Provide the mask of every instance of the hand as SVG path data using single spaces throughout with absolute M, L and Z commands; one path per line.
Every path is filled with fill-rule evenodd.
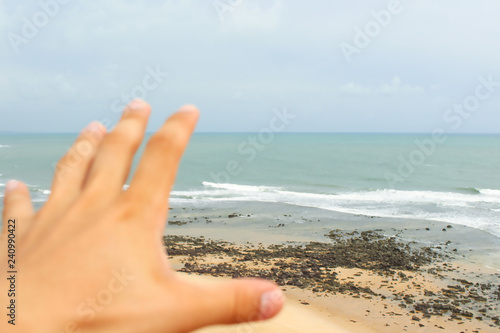
M 181 279 L 169 266 L 163 244 L 163 236 L 168 210 L 168 196 L 174 182 L 178 165 L 198 118 L 198 110 L 193 106 L 184 106 L 167 120 L 160 130 L 151 137 L 128 189 L 123 192 L 122 187 L 128 176 L 133 157 L 143 138 L 151 107 L 142 100 L 134 100 L 126 108 L 120 121 L 112 132 L 107 133 L 99 123 L 91 123 L 79 136 L 73 146 L 57 165 L 50 197 L 47 202 L 38 212 L 34 212 L 27 187 L 20 182 L 12 181 L 7 184 L 4 200 L 3 228 L 0 240 L 0 270 L 1 332 L 187 332 L 207 325 L 225 324 L 270 318 L 279 312 L 283 303 L 282 291 L 271 282 L 254 279 L 233 280 L 212 285 L 200 285 Z M 15 326 L 8 323 L 10 298 L 7 294 L 12 282 L 4 277 L 8 269 L 7 246 L 13 232 L 15 236 Z M 9 227 L 8 219 L 16 219 L 15 233 Z

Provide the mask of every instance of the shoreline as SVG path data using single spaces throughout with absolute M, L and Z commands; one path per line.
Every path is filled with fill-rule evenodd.
M 477 236 L 470 233 L 471 228 L 451 225 L 443 231 L 442 224 L 426 221 L 425 225 L 416 225 L 409 220 L 395 228 L 395 222 L 367 217 L 356 217 L 338 221 L 335 229 L 331 220 L 338 217 L 314 216 L 307 211 L 299 213 L 288 210 L 279 215 L 263 210 L 253 214 L 250 207 L 242 205 L 238 212 L 225 215 L 222 209 L 177 208 L 171 209 L 166 246 L 173 267 L 185 274 L 218 276 L 214 279 L 259 276 L 274 280 L 286 291 L 288 311 L 274 321 L 253 325 L 254 332 L 306 332 L 312 323 L 323 323 L 312 331 L 321 332 L 399 332 L 404 331 L 427 332 L 447 330 L 454 332 L 487 332 L 500 329 L 500 320 L 496 314 L 500 311 L 499 270 L 485 268 L 485 263 L 476 261 L 484 250 L 496 246 L 496 242 L 481 244 L 476 248 L 461 247 L 460 238 L 467 234 L 466 244 L 490 237 L 479 232 Z M 301 331 L 299 322 L 294 326 L 296 330 L 286 329 L 288 323 L 294 322 L 299 317 L 309 325 Z M 207 329 L 199 332 L 228 332 L 229 327 Z M 303 216 L 309 216 L 307 221 L 297 223 Z M 357 219 L 365 223 L 352 223 Z
M 291 241 L 302 242 L 325 240 L 325 234 L 334 229 L 340 229 L 346 232 L 375 230 L 387 236 L 394 236 L 407 243 L 425 246 L 432 246 L 453 252 L 454 257 L 463 261 L 485 266 L 500 272 L 500 238 L 486 231 L 459 224 L 454 224 L 446 222 L 395 218 L 381 218 L 373 216 L 355 215 L 315 208 L 277 203 L 257 202 L 219 202 L 215 205 L 186 205 L 170 208 L 168 225 L 165 233 L 171 235 L 202 236 L 217 240 L 223 240 L 241 244 L 247 242 L 257 242 L 268 245 Z M 236 216 L 229 218 L 230 214 Z

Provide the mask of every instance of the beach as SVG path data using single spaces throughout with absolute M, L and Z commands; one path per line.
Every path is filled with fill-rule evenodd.
M 183 158 L 171 196 L 168 223 L 165 229 L 165 251 L 169 254 L 173 268 L 186 278 L 217 280 L 251 276 L 263 277 L 276 282 L 285 290 L 287 304 L 282 314 L 269 322 L 219 328 L 208 328 L 206 332 L 437 332 L 498 332 L 500 259 L 500 157 L 500 136 L 462 135 L 452 136 L 411 173 L 405 173 L 403 182 L 390 186 L 385 176 L 388 172 L 397 173 L 399 160 L 408 156 L 415 148 L 415 140 L 425 141 L 426 134 L 279 134 L 252 159 L 238 151 L 238 146 L 247 140 L 250 133 L 195 134 Z M 77 134 L 20 134 L 0 136 L 0 198 L 8 179 L 19 179 L 26 182 L 36 209 L 40 209 L 49 197 L 54 165 L 74 139 Z M 137 158 L 132 165 L 132 173 L 137 165 Z
M 498 241 L 494 236 L 465 226 L 434 222 L 394 221 L 359 215 L 355 224 L 350 219 L 327 218 L 325 212 L 317 209 L 278 208 L 288 213 L 274 216 L 269 213 L 276 209 L 275 204 L 261 205 L 257 215 L 250 204 L 240 203 L 240 211 L 223 215 L 227 210 L 202 208 L 172 208 L 165 244 L 173 266 L 186 278 L 205 278 L 223 279 L 243 277 L 263 277 L 277 282 L 285 292 L 287 302 L 283 313 L 269 322 L 237 325 L 233 327 L 208 328 L 199 332 L 442 332 L 497 332 L 500 328 L 500 272 L 497 257 Z M 322 225 L 323 235 L 307 233 L 302 225 L 291 221 L 306 219 L 305 223 Z

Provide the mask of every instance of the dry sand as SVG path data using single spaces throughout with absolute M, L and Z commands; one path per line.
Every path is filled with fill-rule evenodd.
M 307 332 L 327 333 L 336 332 L 342 333 L 355 332 L 377 332 L 362 324 L 355 328 L 347 319 L 329 314 L 320 307 L 314 306 L 306 306 L 302 304 L 297 297 L 301 294 L 296 294 L 297 290 L 289 291 L 285 292 L 287 298 L 285 306 L 279 315 L 272 319 L 264 322 L 257 322 L 245 323 L 237 325 L 231 325 L 215 326 L 203 329 L 197 330 L 196 333 L 209 333 L 236 332 L 240 333 L 247 332 L 263 333 L 272 332 L 288 332 L 292 333 Z M 223 279 L 205 276 L 190 275 L 183 273 L 179 273 L 183 278 L 197 281 L 201 283 L 210 283 L 211 281 Z M 302 298 L 306 299 L 309 296 L 303 295 Z
M 196 331 L 196 333 L 243 332 L 261 333 L 280 332 L 319 332 L 359 333 L 386 332 L 390 333 L 406 332 L 500 332 L 499 327 L 495 328 L 476 320 L 452 320 L 446 316 L 440 317 L 422 318 L 421 314 L 417 313 L 418 321 L 412 318 L 416 315 L 401 308 L 398 302 L 364 296 L 344 294 L 321 294 L 315 293 L 310 290 L 287 286 L 282 288 L 285 292 L 286 298 L 285 307 L 279 315 L 269 321 L 210 327 Z M 362 286 L 368 286 L 378 291 L 394 293 L 416 288 L 439 292 L 443 286 L 443 282 L 432 277 L 421 273 L 407 272 L 409 276 L 413 276 L 411 282 L 396 280 L 385 283 L 387 278 L 362 269 L 338 269 L 339 279 L 351 280 L 356 284 Z M 201 283 L 209 283 L 229 278 L 221 277 L 203 276 L 179 272 L 183 278 L 197 281 Z M 179 267 L 184 258 L 177 257 L 171 259 L 171 264 L 175 267 Z M 217 262 L 221 259 L 205 258 L 206 262 Z

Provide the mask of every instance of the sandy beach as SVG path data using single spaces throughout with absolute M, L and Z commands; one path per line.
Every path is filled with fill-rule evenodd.
M 287 300 L 284 309 L 277 317 L 265 322 L 258 322 L 236 325 L 212 327 L 196 331 L 200 333 L 237 332 L 260 332 L 264 333 L 273 332 L 334 332 L 345 333 L 350 332 L 359 333 L 386 332 L 439 332 L 443 331 L 458 332 L 497 332 L 499 328 L 477 320 L 457 319 L 450 320 L 445 316 L 416 320 L 415 317 L 422 317 L 421 313 L 413 313 L 400 307 L 397 303 L 385 300 L 376 300 L 365 297 L 359 297 L 344 294 L 338 295 L 319 295 L 311 291 L 293 287 L 285 287 L 284 289 Z M 363 276 L 362 270 L 344 270 L 343 273 L 347 278 L 352 277 L 355 284 L 370 286 L 380 283 L 371 275 Z M 222 279 L 223 277 L 216 278 L 212 277 L 179 273 L 184 278 L 208 283 Z M 419 284 L 427 290 L 433 289 L 438 293 L 439 287 L 432 282 L 420 277 Z M 395 282 L 395 290 L 405 290 L 408 286 L 403 283 Z M 174 259 L 173 263 L 178 265 L 178 259 Z
M 186 278 L 207 280 L 255 276 L 271 279 L 281 286 L 287 298 L 286 306 L 280 315 L 268 322 L 209 328 L 198 332 L 443 332 L 499 332 L 500 296 L 499 271 L 481 261 L 485 257 L 483 252 L 496 244 L 483 242 L 486 235 L 477 232 L 468 236 L 468 252 L 459 241 L 468 230 L 461 230 L 460 226 L 441 224 L 417 227 L 410 221 L 396 229 L 391 221 L 377 221 L 375 229 L 372 217 L 357 217 L 370 222 L 356 224 L 356 228 L 348 228 L 345 221 L 337 220 L 336 228 L 315 237 L 304 231 L 298 232 L 286 221 L 302 218 L 291 213 L 277 218 L 257 221 L 269 224 L 266 231 L 260 230 L 258 222 L 252 224 L 252 213 L 248 210 L 222 216 L 220 211 L 174 209 L 171 213 L 169 234 L 175 234 L 164 239 L 173 267 Z M 473 238 L 483 244 L 470 247 Z M 425 238 L 425 242 L 414 242 L 415 238 Z M 327 223 L 320 217 L 318 223 Z M 247 231 L 241 230 L 245 224 Z

